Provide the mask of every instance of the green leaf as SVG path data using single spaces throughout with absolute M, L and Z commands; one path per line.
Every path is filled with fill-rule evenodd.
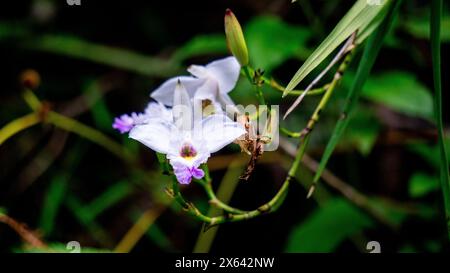
M 112 127 L 111 125 L 113 121 L 113 117 L 106 104 L 104 99 L 102 97 L 102 93 L 99 87 L 98 82 L 91 82 L 85 90 L 85 97 L 88 102 L 87 103 L 93 106 L 90 109 L 96 127 L 106 131 L 111 131 Z
M 285 251 L 288 252 L 331 252 L 337 248 L 345 239 L 365 229 L 373 227 L 374 223 L 372 219 L 349 202 L 342 198 L 337 198 L 326 202 L 324 206 L 318 209 L 304 221 L 294 228 L 288 238 L 288 242 Z
M 431 145 L 428 143 L 416 143 L 408 145 L 409 150 L 417 154 L 423 158 L 425 160 L 432 166 L 437 169 L 441 168 L 440 167 L 440 149 L 439 145 Z M 444 141 L 447 148 L 450 147 L 450 138 L 446 138 Z M 450 154 L 447 154 L 447 162 L 450 161 Z
M 422 173 L 415 173 L 411 178 L 409 182 L 409 193 L 411 197 L 415 198 L 422 197 L 428 194 L 429 193 L 439 189 L 439 179 L 433 176 L 430 176 L 426 174 Z
M 367 156 L 371 151 L 375 143 L 380 131 L 380 125 L 376 117 L 370 109 L 362 107 L 358 107 L 358 109 L 352 117 L 350 117 L 351 121 L 343 139 L 347 143 L 355 146 L 356 148 L 362 155 Z
M 416 38 L 421 39 L 430 39 L 430 17 L 419 18 L 415 16 L 416 17 L 407 18 L 404 20 L 402 20 L 402 24 L 401 26 L 404 30 L 412 35 Z M 450 15 L 444 15 L 441 19 L 442 28 L 441 37 L 441 41 L 446 43 L 450 42 Z
M 225 35 L 221 34 L 211 34 L 205 35 L 196 36 L 181 47 L 173 54 L 172 58 L 178 62 L 181 62 L 187 59 L 195 56 L 211 54 L 225 54 L 227 51 L 226 40 Z
M 252 65 L 257 68 L 261 68 L 267 71 L 271 71 L 288 59 L 294 56 L 299 52 L 304 52 L 309 50 L 305 47 L 306 41 L 311 37 L 311 32 L 306 28 L 297 26 L 293 26 L 285 23 L 279 18 L 274 16 L 261 16 L 255 18 L 248 23 L 245 28 L 245 35 Z
M 389 203 L 390 202 L 379 197 L 369 197 L 369 203 L 372 210 L 377 213 L 390 223 L 393 227 L 395 227 L 399 228 L 400 226 L 408 216 L 408 213 L 400 207 L 393 206 Z
M 381 48 L 385 36 L 388 32 L 392 23 L 398 12 L 401 0 L 396 0 L 390 9 L 379 28 L 370 37 L 365 48 L 354 80 L 351 88 L 348 94 L 346 103 L 344 106 L 343 114 L 337 123 L 333 133 L 326 147 L 314 179 L 315 184 L 319 179 L 324 169 L 335 148 L 344 132 L 349 122 L 349 118 L 354 110 L 362 90 L 364 84 L 369 75 L 371 69 Z
M 154 225 L 151 225 L 146 234 L 149 239 L 150 239 L 161 248 L 166 251 L 168 251 L 173 252 L 175 249 L 172 243 L 165 233 L 164 232 L 157 224 L 152 224 Z
M 366 0 L 358 0 L 344 17 L 340 21 L 333 30 L 317 48 L 295 74 L 289 83 L 283 95 L 284 97 L 292 90 L 311 72 L 320 64 L 341 44 L 357 30 L 361 33 L 363 38 L 367 37 L 370 33 L 370 32 L 375 30 L 377 25 L 385 17 L 381 16 L 377 16 L 392 0 L 384 0 L 380 1 L 380 5 L 375 5 L 371 4 Z M 358 37 L 357 41 L 361 43 L 363 41 Z M 376 18 L 376 24 L 371 22 Z
M 434 101 L 435 103 L 435 114 L 438 131 L 438 142 L 440 153 L 440 172 L 441 184 L 444 200 L 445 212 L 447 224 L 447 232 L 450 240 L 450 177 L 449 170 L 448 155 L 445 144 L 445 138 L 442 113 L 442 93 L 441 70 L 441 51 L 440 38 L 441 28 L 442 6 L 443 5 L 442 0 L 432 0 L 431 5 L 430 25 L 431 33 L 431 46 L 433 69 L 433 79 L 435 91 Z
M 89 212 L 92 220 L 104 211 L 117 203 L 122 200 L 131 193 L 132 189 L 131 184 L 127 181 L 120 181 L 110 187 L 98 197 L 89 204 L 86 208 Z
M 370 77 L 365 84 L 362 91 L 362 97 L 363 97 L 374 102 L 382 104 L 400 113 L 429 120 L 433 120 L 433 99 L 429 89 L 419 82 L 414 75 L 403 71 L 394 71 L 390 72 L 385 72 L 381 74 Z M 344 84 L 350 86 L 350 81 L 355 77 L 348 76 L 350 77 L 344 79 Z
M 44 204 L 42 210 L 40 221 L 40 230 L 47 235 L 53 231 L 55 220 L 59 209 L 64 199 L 64 196 L 67 190 L 67 176 L 63 174 L 59 174 L 54 177 L 51 182 L 45 198 Z

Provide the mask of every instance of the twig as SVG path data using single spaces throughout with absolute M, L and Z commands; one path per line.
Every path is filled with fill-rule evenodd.
M 33 247 L 40 249 L 48 249 L 48 247 L 36 234 L 29 230 L 25 224 L 21 223 L 6 215 L 0 213 L 0 222 L 1 222 L 7 225 L 11 228 L 26 242 Z
M 297 107 L 306 95 L 311 88 L 315 86 L 332 67 L 351 50 L 354 48 L 354 43 L 356 36 L 356 32 L 354 32 L 345 43 L 343 46 L 333 59 L 325 69 L 308 85 L 303 94 L 300 95 L 295 101 L 292 106 L 288 109 L 283 118 L 284 119 Z
M 7 124 L 2 128 L 0 130 L 0 145 L 1 145 L 8 139 L 18 133 L 34 125 L 38 124 L 41 120 L 41 119 L 38 113 L 34 112 L 14 120 Z
M 330 171 L 326 169 L 322 173 L 321 177 L 327 184 L 336 190 L 351 202 L 357 206 L 361 208 L 367 212 L 380 222 L 394 229 L 397 226 L 390 219 L 385 216 L 375 207 L 371 204 L 370 198 L 354 188 L 350 185 L 339 178 Z M 316 172 L 319 165 L 317 161 L 310 157 L 309 155 L 305 154 L 301 162 L 309 169 L 313 172 Z M 295 156 L 295 147 L 289 142 L 285 139 L 280 139 L 280 147 L 291 157 Z M 395 205 L 397 209 L 414 213 L 414 209 L 409 209 L 400 204 Z

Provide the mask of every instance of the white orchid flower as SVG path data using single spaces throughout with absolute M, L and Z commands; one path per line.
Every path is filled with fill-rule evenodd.
M 198 100 L 208 100 L 220 111 L 222 105 L 224 109 L 227 105 L 234 106 L 234 103 L 228 94 L 235 86 L 239 77 L 240 69 L 240 65 L 235 57 L 229 57 L 214 61 L 204 66 L 198 65 L 191 65 L 187 70 L 193 76 L 184 76 L 172 78 L 166 81 L 151 94 L 151 97 L 167 106 L 172 106 L 175 87 L 178 80 L 182 81 L 191 99 Z
M 233 121 L 225 115 L 219 114 L 211 115 L 205 118 L 194 118 L 194 113 L 190 97 L 187 89 L 180 82 L 174 86 L 173 96 L 172 121 L 162 118 L 152 119 L 149 123 L 135 125 L 130 132 L 129 136 L 145 145 L 156 152 L 166 154 L 169 162 L 172 166 L 177 179 L 182 184 L 189 184 L 193 178 L 200 179 L 204 176 L 204 172 L 199 168 L 202 163 L 205 163 L 211 154 L 218 151 L 244 134 L 246 130 L 238 123 Z

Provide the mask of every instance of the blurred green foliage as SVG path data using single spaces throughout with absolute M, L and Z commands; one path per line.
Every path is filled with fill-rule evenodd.
M 77 173 L 77 160 L 63 164 L 57 160 L 39 182 L 40 191 L 36 193 L 42 201 L 33 211 L 38 216 L 37 223 L 29 222 L 30 226 L 37 227 L 45 239 L 50 241 L 67 240 L 61 225 L 68 220 L 78 226 L 77 237 L 90 242 L 100 248 L 82 248 L 83 252 L 96 252 L 111 251 L 123 235 L 149 206 L 167 201 L 164 191 L 168 179 L 160 174 L 146 172 L 155 170 L 156 156 L 148 153 L 136 143 L 114 133 L 111 127 L 112 118 L 125 108 L 124 103 L 135 105 L 154 87 L 165 77 L 186 73 L 185 65 L 228 54 L 222 29 L 201 33 L 194 30 L 194 35 L 154 56 L 130 48 L 120 47 L 74 35 L 63 29 L 38 31 L 28 23 L 18 24 L 0 19 L 0 43 L 5 49 L 31 55 L 64 56 L 64 62 L 70 63 L 77 59 L 103 66 L 99 78 L 113 69 L 135 73 L 125 91 L 119 90 L 105 96 L 93 72 L 77 74 L 82 80 L 77 92 L 89 103 L 88 114 L 79 118 L 91 126 L 117 139 L 141 161 L 138 167 L 146 171 L 133 172 L 94 149 L 84 152 L 70 141 L 63 150 L 63 159 L 72 152 L 80 157 L 95 157 L 94 162 L 102 166 L 94 171 L 88 170 L 92 178 L 89 182 L 83 181 L 87 176 Z M 413 206 L 419 213 L 394 208 L 391 204 L 375 197 L 369 197 L 376 208 L 395 223 L 398 229 L 404 225 L 411 229 L 410 218 L 421 223 L 433 231 L 442 222 L 437 213 L 439 205 L 426 198 L 440 196 L 438 180 L 439 161 L 439 147 L 429 138 L 405 137 L 397 146 L 412 154 L 411 161 L 419 161 L 416 166 L 410 162 L 400 171 L 405 172 L 401 197 L 386 191 L 377 192 L 370 183 L 372 175 L 381 184 L 380 175 L 367 172 L 367 166 L 375 168 L 375 162 L 386 160 L 389 156 L 379 158 L 372 152 L 383 153 L 382 148 L 377 147 L 377 141 L 384 140 L 383 132 L 395 130 L 376 113 L 386 108 L 414 123 L 414 132 L 420 134 L 434 124 L 431 82 L 421 73 L 428 70 L 429 57 L 422 44 L 429 39 L 429 19 L 427 6 L 421 6 L 419 13 L 412 9 L 401 13 L 382 55 L 375 64 L 376 71 L 367 80 L 362 89 L 363 102 L 356 107 L 344 136 L 339 143 L 345 154 L 338 157 L 329 168 L 353 186 L 374 195 L 415 202 Z M 380 229 L 385 232 L 384 225 L 346 199 L 335 197 L 317 206 L 303 200 L 303 189 L 298 189 L 287 196 L 297 201 L 280 213 L 285 219 L 292 218 L 278 242 L 287 241 L 285 246 L 274 245 L 288 252 L 329 252 L 338 250 L 350 242 L 361 252 L 360 235 Z M 287 82 L 289 77 L 309 56 L 325 37 L 320 35 L 307 23 L 292 22 L 276 14 L 252 12 L 251 16 L 243 25 L 252 65 L 265 70 L 267 75 Z M 193 244 L 188 236 L 195 237 L 200 226 L 181 215 L 179 207 L 166 204 L 170 210 L 145 231 L 145 239 L 162 251 L 190 251 Z M 355 78 L 355 63 L 345 74 L 335 98 L 323 118 L 323 126 L 314 131 L 311 154 L 319 158 L 337 120 L 345 97 Z M 394 249 L 400 251 L 437 251 L 443 248 L 442 236 L 435 233 L 422 237 L 402 237 Z M 309 97 L 286 124 L 295 129 L 303 128 L 317 99 Z M 251 84 L 241 79 L 231 95 L 236 101 L 244 104 L 256 101 Z M 250 207 L 260 202 L 260 184 L 238 185 L 246 191 L 240 198 L 249 198 Z M 281 170 L 262 167 L 255 171 L 263 173 L 257 182 L 272 179 L 265 190 L 272 190 Z M 36 130 L 19 136 L 14 145 L 23 147 L 23 155 L 42 131 Z M 5 124 L 11 117 L 2 114 L 23 112 L 23 105 L 12 104 L 10 99 L 3 104 L 1 123 Z M 290 104 L 290 99 L 281 101 L 281 93 L 268 87 L 263 87 L 264 94 L 270 103 Z M 450 42 L 449 15 L 445 13 L 442 22 L 442 42 Z M 74 99 L 66 90 L 53 87 L 51 83 L 46 82 L 38 94 L 43 97 L 49 87 L 58 89 L 60 96 L 68 100 Z M 331 30 L 337 21 L 334 16 L 318 17 L 321 27 Z M 234 244 L 230 229 L 225 225 L 220 243 L 230 245 Z M 188 190 L 200 208 L 205 211 L 208 206 L 205 200 L 197 197 L 195 190 Z M 392 61 L 398 54 L 409 60 L 421 60 L 403 66 Z M 64 252 L 69 251 L 63 243 L 49 243 L 52 250 Z M 355 149 L 361 162 L 352 161 L 350 168 L 345 162 Z M 10 211 L 7 202 L 1 202 L 0 215 Z M 362 174 L 362 179 L 353 179 L 351 168 Z M 273 218 L 263 218 L 257 225 L 269 225 Z M 12 245 L 17 252 L 38 251 Z M 399 236 L 399 231 L 394 229 L 387 238 Z M 316 9 L 326 10 L 333 0 Z M 250 237 L 252 232 L 247 229 L 242 232 Z M 298 207 L 304 207 L 307 212 L 297 211 Z M 136 86 L 145 86 L 145 90 L 137 90 Z M 339 10 L 339 16 L 345 15 L 345 10 Z M 386 176 L 397 176 L 394 170 Z M 295 10 L 295 18 L 299 17 L 299 10 Z M 316 61 L 318 69 L 324 66 Z M 15 155 L 14 159 L 27 161 Z M 217 179 L 223 173 L 219 169 Z

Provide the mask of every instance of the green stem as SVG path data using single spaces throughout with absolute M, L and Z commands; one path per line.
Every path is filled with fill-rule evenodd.
M 280 127 L 280 132 L 290 138 L 298 138 L 302 135 L 301 134 L 300 132 L 294 132 L 290 130 L 283 127 Z
M 212 180 L 194 180 L 198 183 L 203 187 L 209 199 L 210 204 L 222 209 L 227 212 L 235 214 L 240 214 L 248 212 L 230 206 L 222 202 L 215 194 L 212 188 L 211 181 Z
M 266 105 L 263 93 L 260 85 L 265 82 L 263 80 L 262 83 L 260 83 L 262 76 L 263 75 L 257 75 L 257 73 L 247 65 L 248 66 L 243 66 L 242 68 L 244 71 L 244 73 L 250 83 L 254 86 L 255 90 L 256 96 L 260 105 Z
M 22 95 L 25 101 L 28 105 L 33 111 L 38 111 L 40 108 L 41 110 L 42 105 L 40 101 L 34 93 L 29 89 L 25 89 L 25 90 Z
M 1 129 L 0 130 L 0 145 L 1 145 L 8 139 L 14 135 L 34 125 L 38 124 L 41 120 L 41 119 L 38 113 L 34 112 L 14 120 L 7 124 Z
M 261 80 L 266 84 L 271 87 L 275 90 L 280 92 L 284 92 L 285 88 L 285 87 L 280 84 L 274 79 L 270 79 L 266 77 L 262 76 L 261 75 Z M 312 89 L 308 91 L 307 96 L 311 96 L 323 94 L 326 90 L 328 86 L 328 84 L 318 88 Z M 247 78 L 253 85 L 253 80 L 251 76 L 249 75 L 254 75 L 255 71 L 252 67 L 248 66 L 244 69 L 243 68 L 244 74 Z M 298 96 L 304 93 L 304 90 L 291 90 L 288 95 L 293 96 Z
M 128 162 L 133 162 L 134 158 L 129 152 L 120 145 L 113 140 L 102 133 L 88 126 L 73 119 L 52 111 L 47 114 L 46 121 L 58 127 L 67 131 L 72 132 L 89 140 L 103 147 L 107 150 L 119 157 L 124 159 Z
M 444 200 L 445 212 L 447 223 L 447 232 L 450 239 L 450 189 L 449 166 L 446 148 L 445 145 L 445 139 L 442 112 L 442 94 L 441 71 L 441 55 L 440 40 L 442 9 L 442 0 L 433 0 L 431 4 L 431 14 L 430 18 L 431 44 L 433 68 L 433 76 L 435 91 L 434 99 L 436 120 L 438 129 L 438 139 L 440 151 L 440 168 L 441 184 Z
M 238 178 L 240 174 L 242 174 L 244 167 L 241 163 L 241 159 L 235 159 L 230 163 L 228 168 L 226 172 L 221 181 L 217 191 L 217 195 L 218 199 L 223 200 L 227 203 L 230 201 L 233 194 L 236 188 L 240 181 Z M 195 253 L 208 253 L 213 243 L 215 237 L 217 233 L 219 226 L 210 228 L 207 232 L 200 231 L 196 242 L 193 251 Z M 212 217 L 218 215 L 222 213 L 221 209 L 217 207 L 210 207 L 208 212 L 208 216 Z

